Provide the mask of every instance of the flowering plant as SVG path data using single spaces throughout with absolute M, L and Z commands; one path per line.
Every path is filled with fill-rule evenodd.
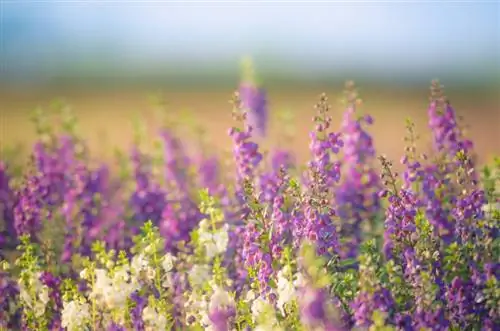
M 367 127 L 374 119 L 358 112 L 361 104 L 353 83 L 346 84 L 346 109 L 339 133 L 331 130 L 332 118 L 327 96 L 321 95 L 310 136 L 311 159 L 304 173 L 297 167 L 291 151 L 281 147 L 266 154 L 253 135 L 265 135 L 265 99 L 243 88 L 234 99 L 236 126 L 229 131 L 233 144 L 234 177 L 222 160 L 204 150 L 193 157 L 184 148 L 185 141 L 175 125 L 164 125 L 154 153 L 146 153 L 139 130 L 129 158 L 121 156 L 117 175 L 108 164 L 93 167 L 85 143 L 77 134 L 74 118 L 65 111 L 61 133 L 37 116 L 36 125 L 40 138 L 33 150 L 33 163 L 21 174 L 9 170 L 17 166 L 7 159 L 0 162 L 0 213 L 4 226 L 0 235 L 0 330 L 261 330 L 500 330 L 500 159 L 480 171 L 474 157 L 472 144 L 464 135 L 454 111 L 437 82 L 433 82 L 428 114 L 434 149 L 433 155 L 418 157 L 415 126 L 408 120 L 407 148 L 401 161 L 402 176 L 394 169 L 390 160 L 380 155 L 378 168 L 375 148 Z M 263 118 L 247 120 L 248 111 Z

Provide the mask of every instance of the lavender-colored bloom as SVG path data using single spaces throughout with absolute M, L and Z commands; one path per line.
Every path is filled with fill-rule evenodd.
M 391 293 L 388 289 L 384 288 L 380 288 L 371 293 L 362 290 L 356 297 L 355 300 L 351 303 L 351 307 L 354 313 L 353 318 L 356 326 L 367 326 L 371 325 L 372 321 L 372 317 L 375 310 L 377 310 L 388 313 L 393 309 L 395 303 Z
M 247 284 L 247 280 L 248 272 L 246 262 L 246 251 L 248 242 L 245 234 L 247 230 L 245 226 L 238 225 L 234 227 L 234 225 L 230 227 L 228 232 L 229 236 L 228 248 L 224 255 L 223 265 L 227 268 L 228 275 L 234 282 L 232 288 L 237 293 L 241 293 Z
M 243 82 L 239 88 L 240 99 L 243 107 L 246 111 L 246 117 L 247 125 L 251 126 L 258 137 L 265 137 L 267 132 L 267 121 L 268 121 L 266 93 L 264 89 L 258 87 L 251 83 Z
M 274 200 L 271 218 L 273 223 L 273 231 L 271 241 L 271 252 L 273 259 L 280 260 L 281 254 L 285 245 L 289 245 L 292 244 L 291 240 L 292 231 L 292 224 L 290 220 L 290 215 L 284 211 L 284 200 L 283 196 L 276 196 Z
M 118 324 L 114 322 L 111 322 L 107 328 L 107 331 L 126 331 L 126 329 L 125 327 Z
M 340 162 L 331 160 L 331 154 L 338 154 L 343 145 L 343 141 L 339 133 L 327 132 L 330 126 L 331 120 L 327 113 L 329 107 L 326 103 L 327 98 L 323 95 L 320 102 L 317 106 L 320 114 L 313 119 L 316 123 L 315 130 L 310 133 L 311 142 L 309 146 L 312 154 L 312 159 L 309 163 L 309 178 L 307 179 L 308 191 L 308 198 L 304 207 L 304 219 L 301 223 L 303 236 L 315 244 L 319 255 L 330 255 L 338 252 L 338 239 L 336 227 L 333 222 L 332 216 L 336 213 L 332 205 L 331 196 L 335 185 L 340 179 Z
M 76 158 L 75 153 L 75 146 L 74 139 L 67 135 L 63 135 L 57 138 L 55 146 L 49 147 L 40 142 L 36 143 L 33 150 L 33 156 L 36 168 L 41 179 L 41 184 L 44 188 L 45 194 L 41 196 L 46 206 L 55 208 L 62 203 L 63 195 L 68 186 L 71 181 L 71 173 L 72 166 Z
M 56 277 L 49 272 L 45 271 L 40 275 L 40 280 L 43 284 L 49 288 L 49 299 L 50 297 L 49 305 L 49 309 L 52 313 L 50 324 L 50 330 L 61 330 L 61 312 L 63 308 L 62 296 L 60 290 L 61 281 L 59 277 Z
M 271 167 L 274 172 L 278 173 L 282 167 L 284 170 L 288 170 L 294 167 L 295 167 L 296 163 L 295 157 L 294 157 L 293 153 L 287 150 L 279 149 L 272 151 L 271 160 Z
M 107 167 L 100 167 L 94 171 L 89 169 L 82 163 L 75 165 L 74 173 L 70 188 L 65 192 L 64 197 L 63 214 L 66 219 L 66 236 L 62 261 L 65 262 L 69 261 L 73 252 L 76 228 L 80 228 L 82 235 L 79 242 L 78 253 L 84 256 L 88 256 L 91 251 L 91 244 L 97 239 L 102 239 L 102 231 L 105 225 L 103 218 L 103 212 L 107 207 L 107 199 L 109 192 L 109 175 Z
M 165 243 L 167 251 L 175 251 L 180 240 L 181 241 L 189 241 L 190 232 L 196 227 L 202 218 L 202 216 L 195 204 L 188 199 L 185 199 L 179 202 L 168 201 L 164 207 L 159 225 L 160 234 L 166 239 Z M 179 208 L 174 208 L 176 204 Z
M 209 312 L 209 318 L 212 323 L 213 330 L 218 331 L 228 331 L 229 329 L 228 324 L 229 326 L 229 320 L 233 315 L 234 317 L 234 309 L 219 308 L 213 310 Z
M 0 161 L 0 217 L 3 221 L 5 234 L 0 234 L 0 249 L 4 247 L 9 243 L 14 245 L 16 241 L 16 232 L 14 223 L 13 207 L 15 203 L 14 198 L 14 192 L 11 187 L 10 182 L 10 177 L 7 171 L 7 167 L 4 162 Z
M 142 318 L 142 314 L 143 310 L 147 304 L 147 303 L 146 299 L 142 297 L 139 293 L 135 292 L 131 294 L 131 299 L 135 304 L 130 313 L 131 318 L 134 330 L 137 331 L 143 331 L 145 330 L 145 326 L 144 322 Z
M 486 201 L 484 190 L 474 189 L 464 196 L 458 198 L 455 207 L 452 211 L 456 223 L 455 228 L 456 238 L 462 242 L 466 242 L 476 233 L 476 222 L 484 218 L 484 214 L 483 207 Z
M 366 132 L 362 126 L 363 122 L 370 124 L 374 121 L 369 116 L 359 119 L 354 118 L 355 114 L 355 108 L 351 106 L 345 111 L 342 126 L 343 147 L 344 155 L 343 161 L 345 170 L 342 176 L 343 180 L 339 187 L 336 190 L 335 199 L 337 207 L 337 214 L 341 220 L 341 237 L 347 239 L 347 243 L 341 247 L 341 256 L 345 258 L 356 258 L 362 239 L 362 223 L 373 222 L 380 208 L 380 203 L 378 193 L 380 189 L 379 175 L 371 164 L 375 156 L 375 151 L 371 136 Z
M 252 138 L 252 129 L 247 127 L 245 131 L 241 131 L 235 128 L 230 129 L 229 134 L 233 140 L 233 153 L 236 165 L 237 180 L 236 181 L 237 196 L 243 203 L 243 186 L 245 178 L 252 178 L 254 173 L 254 169 L 258 166 L 262 159 L 262 155 L 258 150 L 258 144 L 249 140 Z
M 464 328 L 472 322 L 471 319 L 474 315 L 475 311 L 474 293 L 475 293 L 472 283 L 464 281 L 458 277 L 455 277 L 449 285 L 446 291 L 445 297 L 447 301 L 447 316 L 452 325 L 459 326 L 460 328 Z
M 157 224 L 161 220 L 161 216 L 165 205 L 165 194 L 156 183 L 153 183 L 150 166 L 150 159 L 136 148 L 134 148 L 131 156 L 134 169 L 134 176 L 136 187 L 130 199 L 129 203 L 132 209 L 134 222 L 139 226 L 150 220 Z
M 439 308 L 433 311 L 426 310 L 422 310 L 417 308 L 413 314 L 412 319 L 413 327 L 415 330 L 426 329 L 436 331 L 449 330 L 449 322 L 446 318 L 444 310 L 445 309 Z
M 32 240 L 37 240 L 37 235 L 42 227 L 42 220 L 43 214 L 42 212 L 43 204 L 40 198 L 44 196 L 45 189 L 41 182 L 42 180 L 39 175 L 33 175 L 27 177 L 23 186 L 16 194 L 16 204 L 14 207 L 14 217 L 16 233 L 19 236 L 27 234 L 31 236 Z
M 184 151 L 184 147 L 180 139 L 167 129 L 162 129 L 160 135 L 164 144 L 164 151 L 165 173 L 164 178 L 168 188 L 169 188 L 170 199 L 180 199 L 185 197 L 188 192 L 188 180 L 187 171 L 190 161 Z M 175 196 L 172 196 L 172 191 L 175 192 Z
M 463 151 L 468 152 L 472 150 L 473 146 L 472 142 L 463 138 L 462 134 L 457 122 L 455 111 L 450 103 L 446 102 L 443 108 L 439 105 L 442 104 L 437 100 L 435 100 L 430 103 L 428 110 L 429 122 L 429 126 L 432 130 L 434 146 L 437 151 L 442 152 L 453 159 L 459 151 Z
M 324 177 L 326 181 L 325 185 L 332 186 L 340 180 L 341 172 L 340 173 L 341 163 L 337 161 L 333 162 L 331 159 L 331 153 L 337 154 L 343 146 L 343 141 L 341 138 L 340 134 L 332 133 L 328 134 L 327 138 L 321 138 L 321 136 L 325 134 L 325 130 L 324 125 L 320 124 L 316 127 L 317 131 L 310 132 L 311 143 L 310 144 L 310 149 L 312 153 L 312 160 L 309 164 L 309 168 L 315 169 L 320 175 Z
M 416 198 L 411 191 L 401 189 L 397 195 L 391 195 L 388 200 L 390 204 L 387 208 L 384 226 L 385 229 L 384 234 L 383 252 L 387 259 L 392 259 L 396 249 L 396 254 L 400 253 L 404 250 L 407 243 L 411 243 L 415 240 L 412 234 L 416 231 L 415 218 L 418 206 Z
M 259 177 L 260 201 L 264 205 L 268 206 L 272 206 L 273 201 L 279 190 L 279 179 L 276 173 L 272 172 L 266 172 Z
M 331 308 L 329 310 L 328 303 L 329 299 L 325 290 L 314 288 L 310 286 L 307 286 L 301 290 L 301 294 L 299 298 L 300 315 L 302 323 L 310 329 L 320 328 L 325 330 L 334 331 L 345 330 L 332 314 Z
M 454 226 L 453 221 L 451 218 L 450 206 L 445 203 L 444 198 L 449 197 L 451 199 L 455 199 L 450 191 L 451 187 L 449 180 L 443 178 L 447 177 L 437 166 L 431 165 L 425 168 L 424 171 L 422 183 L 422 203 L 424 204 L 426 212 L 426 217 L 433 226 L 436 237 L 439 237 L 444 243 L 448 244 L 452 242 L 454 237 Z
M 423 175 L 423 171 L 422 166 L 420 162 L 409 158 L 408 156 L 404 156 L 401 160 L 401 164 L 405 165 L 405 169 L 403 173 L 403 188 L 408 190 L 412 188 L 413 183 L 417 182 L 422 180 Z
M 258 229 L 254 223 L 249 223 L 245 226 L 244 235 L 244 239 L 242 253 L 244 264 L 247 268 L 252 268 L 257 271 L 257 277 L 260 284 L 260 287 L 264 293 L 269 289 L 269 280 L 273 272 L 271 255 L 263 250 L 261 236 L 263 235 L 263 231 Z
M 20 321 L 18 312 L 11 316 L 10 307 L 15 302 L 19 293 L 18 287 L 16 285 L 15 281 L 12 280 L 10 275 L 6 272 L 0 271 L 0 328 L 4 328 L 7 330 L 14 330 L 19 328 Z
M 201 153 L 195 160 L 197 165 L 198 181 L 198 187 L 202 187 L 208 189 L 210 195 L 214 196 L 218 196 L 222 194 L 222 186 L 220 182 L 219 174 L 220 170 L 220 164 L 218 159 L 214 156 L 208 157 Z
M 332 256 L 333 254 L 338 252 L 339 246 L 338 237 L 336 227 L 333 221 L 330 213 L 319 212 L 317 209 L 309 203 L 305 206 L 304 217 L 304 225 L 303 234 L 305 238 L 315 244 L 317 250 L 317 254 L 321 256 Z

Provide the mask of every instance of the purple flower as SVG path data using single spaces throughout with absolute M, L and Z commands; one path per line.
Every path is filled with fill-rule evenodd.
M 61 330 L 61 313 L 63 306 L 62 300 L 62 296 L 60 290 L 61 280 L 50 273 L 51 272 L 43 271 L 40 277 L 40 281 L 49 288 L 49 299 L 50 297 L 49 308 L 52 313 L 50 324 L 51 324 L 50 330 Z
M 375 310 L 377 310 L 388 313 L 393 309 L 395 303 L 391 293 L 388 289 L 382 287 L 371 293 L 365 291 L 361 291 L 357 296 L 353 302 L 351 303 L 351 307 L 354 313 L 353 318 L 356 326 L 367 326 L 371 325 L 372 321 L 372 316 Z
M 309 286 L 302 289 L 299 298 L 300 315 L 302 323 L 310 329 L 320 328 L 325 330 L 336 331 L 345 330 L 337 320 L 336 317 L 332 315 L 332 312 L 329 306 L 329 299 L 324 289 L 319 289 Z
M 111 322 L 108 327 L 107 330 L 108 331 L 126 331 L 126 329 L 125 327 L 113 322 Z
M 296 163 L 296 161 L 294 156 L 292 152 L 285 150 L 279 149 L 273 151 L 271 157 L 271 166 L 274 173 L 278 173 L 282 167 L 286 170 L 288 170 L 294 167 Z
M 160 220 L 165 204 L 165 194 L 156 183 L 153 183 L 151 171 L 151 161 L 147 156 L 143 154 L 136 148 L 134 148 L 131 155 L 134 169 L 134 175 L 136 187 L 131 197 L 129 203 L 133 212 L 133 219 L 136 225 L 141 226 L 147 221 L 151 220 L 157 225 Z
M 4 328 L 9 330 L 13 330 L 18 329 L 20 321 L 19 316 L 19 312 L 11 316 L 10 308 L 11 304 L 16 302 L 19 291 L 15 282 L 7 272 L 0 271 L 0 328 Z
M 265 90 L 249 83 L 243 82 L 239 88 L 240 99 L 243 107 L 246 111 L 247 117 L 246 116 L 247 125 L 251 126 L 256 135 L 260 137 L 266 137 L 268 115 L 267 112 L 267 103 Z
M 236 165 L 237 179 L 237 188 L 240 192 L 243 188 L 243 182 L 245 178 L 252 178 L 255 168 L 258 166 L 262 159 L 262 155 L 258 150 L 258 144 L 249 140 L 252 136 L 252 129 L 248 127 L 245 131 L 241 131 L 233 127 L 229 132 L 229 134 L 233 140 L 233 153 Z
M 281 254 L 285 245 L 289 245 L 293 243 L 291 242 L 292 228 L 292 224 L 290 220 L 290 215 L 284 211 L 284 200 L 283 196 L 276 196 L 274 200 L 271 218 L 273 223 L 273 231 L 271 241 L 271 252 L 273 259 L 280 260 Z
M 33 240 L 36 241 L 38 233 L 42 227 L 43 207 L 42 197 L 44 196 L 45 190 L 44 186 L 42 184 L 42 178 L 38 175 L 33 175 L 27 177 L 25 182 L 20 190 L 16 192 L 16 203 L 14 207 L 14 219 L 16 232 L 18 236 L 29 234 Z
M 132 309 L 130 313 L 131 318 L 134 330 L 137 331 L 143 331 L 145 330 L 145 326 L 144 322 L 142 318 L 142 312 L 145 307 L 147 304 L 147 302 L 144 297 L 142 297 L 139 293 L 135 292 L 131 294 L 131 299 L 134 303 L 135 305 Z
M 103 212 L 108 208 L 109 186 L 109 175 L 107 167 L 103 166 L 95 170 L 90 170 L 82 162 L 73 166 L 75 167 L 70 186 L 64 195 L 64 204 L 62 210 L 63 215 L 66 220 L 66 236 L 62 261 L 67 263 L 71 258 L 74 247 L 79 244 L 78 252 L 84 256 L 88 256 L 90 254 L 93 241 L 105 238 L 101 235 L 106 222 L 113 221 L 103 219 Z M 78 227 L 82 234 L 81 238 L 75 238 Z
M 5 229 L 4 228 L 5 233 L 3 234 L 0 233 L 0 249 L 7 245 L 9 237 L 11 243 L 15 245 L 16 239 L 16 233 L 14 217 L 13 212 L 13 207 L 15 203 L 14 196 L 14 192 L 11 187 L 10 182 L 10 177 L 7 171 L 7 166 L 4 162 L 0 161 L 0 217 L 3 220 Z
M 266 292 L 269 288 L 269 280 L 273 272 L 271 255 L 264 250 L 261 246 L 263 243 L 261 236 L 264 235 L 263 231 L 258 229 L 254 223 L 250 222 L 244 227 L 244 239 L 242 252 L 242 256 L 245 267 L 252 268 L 257 271 L 257 279 L 259 282 L 262 292 Z
M 320 175 L 325 177 L 326 185 L 332 185 L 340 180 L 340 169 L 341 165 L 339 161 L 333 162 L 331 159 L 331 153 L 337 154 L 343 145 L 343 141 L 340 137 L 340 134 L 333 133 L 329 133 L 327 138 L 321 138 L 325 134 L 323 125 L 318 125 L 317 131 L 310 132 L 311 143 L 310 144 L 310 149 L 312 153 L 312 160 L 309 165 L 309 166 L 317 171 Z
M 464 328 L 472 322 L 471 318 L 475 312 L 474 309 L 475 304 L 474 300 L 475 292 L 472 283 L 462 281 L 459 277 L 455 277 L 448 286 L 445 295 L 447 302 L 447 315 L 450 322 L 457 326 Z
M 203 154 L 200 154 L 195 161 L 197 165 L 198 179 L 198 187 L 208 188 L 209 194 L 214 195 L 222 195 L 222 188 L 219 177 L 220 167 L 219 160 L 214 156 L 208 157 Z
M 233 315 L 234 317 L 234 309 L 224 309 L 220 308 L 222 309 L 215 309 L 209 312 L 209 318 L 212 323 L 213 329 L 216 331 L 228 331 L 229 329 L 229 320 Z
M 162 129 L 160 135 L 164 144 L 164 151 L 165 173 L 164 178 L 168 188 L 169 188 L 169 194 L 175 192 L 175 196 L 169 196 L 171 199 L 174 198 L 180 199 L 185 197 L 188 192 L 188 185 L 189 183 L 187 175 L 187 170 L 190 164 L 190 160 L 184 152 L 185 148 L 182 143 L 181 140 L 170 131 L 166 129 Z
M 315 244 L 317 250 L 317 254 L 323 256 L 331 256 L 333 254 L 338 252 L 339 245 L 336 227 L 331 217 L 332 215 L 329 213 L 320 212 L 308 202 L 305 207 L 304 216 L 304 225 L 303 234 L 305 238 Z
M 195 228 L 201 219 L 201 214 L 195 204 L 188 199 L 185 199 L 179 202 L 168 201 L 164 207 L 159 225 L 160 234 L 166 239 L 165 243 L 167 251 L 175 251 L 179 242 L 182 241 L 189 241 L 190 232 Z
M 412 245 L 415 239 L 412 235 L 416 230 L 415 219 L 417 212 L 417 201 L 412 192 L 403 189 L 398 192 L 398 195 L 391 195 L 388 199 L 390 203 L 386 211 L 386 217 L 384 225 L 385 229 L 384 234 L 384 239 L 383 252 L 387 259 L 392 259 L 395 253 L 400 255 L 407 245 Z
M 445 153 L 449 157 L 454 158 L 459 151 L 463 151 L 468 152 L 472 150 L 473 146 L 472 142 L 463 138 L 462 133 L 458 125 L 455 111 L 449 102 L 443 102 L 439 100 L 433 100 L 430 104 L 428 110 L 429 122 L 429 126 L 432 130 L 434 146 L 437 151 Z
M 346 244 L 342 246 L 341 252 L 341 256 L 345 258 L 356 258 L 362 239 L 362 224 L 365 222 L 373 223 L 380 209 L 380 204 L 379 197 L 377 193 L 381 187 L 379 180 L 379 175 L 371 164 L 375 156 L 375 151 L 372 138 L 362 127 L 363 122 L 370 124 L 374 121 L 369 116 L 359 119 L 354 118 L 356 113 L 354 106 L 349 106 L 344 114 L 344 119 L 342 125 L 342 132 L 344 157 L 343 161 L 345 169 L 342 175 L 343 180 L 340 186 L 336 189 L 335 199 L 337 207 L 337 214 L 341 220 L 341 231 L 340 235 L 347 240 Z

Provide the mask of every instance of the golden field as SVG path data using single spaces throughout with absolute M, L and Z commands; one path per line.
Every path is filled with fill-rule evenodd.
M 34 126 L 29 120 L 31 111 L 37 106 L 48 108 L 52 100 L 60 97 L 70 104 L 79 121 L 79 132 L 87 140 L 95 156 L 107 156 L 113 147 L 126 148 L 131 142 L 133 130 L 132 120 L 141 113 L 149 125 L 157 124 L 151 115 L 154 108 L 147 95 L 160 90 L 139 88 L 94 90 L 88 89 L 66 89 L 50 90 L 16 89 L 0 89 L 1 147 L 10 146 L 15 143 L 31 144 L 35 138 Z M 421 89 L 360 89 L 364 103 L 360 111 L 370 113 L 375 119 L 375 123 L 370 130 L 373 134 L 378 152 L 398 160 L 404 149 L 403 137 L 405 130 L 405 119 L 409 117 L 413 119 L 422 138 L 419 144 L 423 152 L 429 145 L 429 133 L 427 127 L 427 90 L 425 86 Z M 277 111 L 287 109 L 294 115 L 295 139 L 283 143 L 295 150 L 300 160 L 305 160 L 308 155 L 308 131 L 312 128 L 311 118 L 314 113 L 313 106 L 316 102 L 320 93 L 326 92 L 330 99 L 335 129 L 339 125 L 342 115 L 341 88 L 310 88 L 268 89 L 271 122 L 268 141 L 264 144 L 277 144 L 283 125 L 276 118 Z M 179 117 L 182 111 L 188 111 L 206 130 L 211 141 L 218 149 L 230 147 L 230 141 L 226 131 L 233 123 L 229 101 L 233 93 L 230 89 L 165 89 L 160 91 L 167 103 L 166 108 L 171 117 Z M 500 106 L 498 97 L 493 93 L 475 93 L 464 91 L 451 91 L 446 93 L 459 115 L 463 116 L 468 129 L 468 135 L 475 143 L 480 162 L 488 161 L 494 154 L 500 155 Z

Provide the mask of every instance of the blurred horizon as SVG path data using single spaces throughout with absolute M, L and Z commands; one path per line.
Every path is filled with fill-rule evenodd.
M 248 55 L 252 57 L 265 84 L 278 85 L 339 83 L 350 78 L 362 83 L 408 86 L 427 84 L 436 77 L 447 86 L 487 85 L 498 82 L 500 71 L 500 2 L 429 2 L 299 3 L 252 3 L 244 2 L 178 3 L 139 2 L 15 1 L 2 0 L 1 43 L 2 72 L 0 86 L 74 86 L 78 88 L 112 85 L 227 86 L 238 82 L 240 57 Z
M 275 116 L 284 109 L 294 114 L 297 141 L 286 141 L 302 161 L 308 157 L 308 134 L 317 96 L 324 91 L 329 96 L 337 125 L 343 112 L 340 99 L 344 81 L 355 80 L 367 110 L 377 121 L 371 130 L 378 150 L 397 160 L 404 149 L 405 119 L 412 118 L 424 138 L 428 133 L 427 122 L 428 87 L 432 79 L 439 79 L 458 114 L 465 118 L 481 162 L 500 152 L 500 142 L 498 138 L 500 73 L 500 2 L 421 1 L 377 2 L 360 1 L 325 3 L 200 2 L 116 1 L 24 1 L 0 0 L 0 147 L 22 143 L 31 146 L 37 137 L 30 120 L 30 112 L 39 105 L 46 109 L 53 99 L 61 97 L 71 105 L 81 124 L 81 132 L 94 152 L 113 147 L 127 148 L 133 135 L 129 121 L 152 107 L 147 98 L 150 92 L 160 92 L 165 100 L 169 113 L 180 118 L 184 109 L 203 125 L 217 149 L 230 148 L 227 130 L 233 125 L 229 100 L 240 79 L 240 62 L 244 56 L 252 56 L 257 74 L 267 91 L 271 130 L 266 144 L 281 144 L 283 126 Z M 422 141 L 421 146 L 425 149 L 428 142 Z

